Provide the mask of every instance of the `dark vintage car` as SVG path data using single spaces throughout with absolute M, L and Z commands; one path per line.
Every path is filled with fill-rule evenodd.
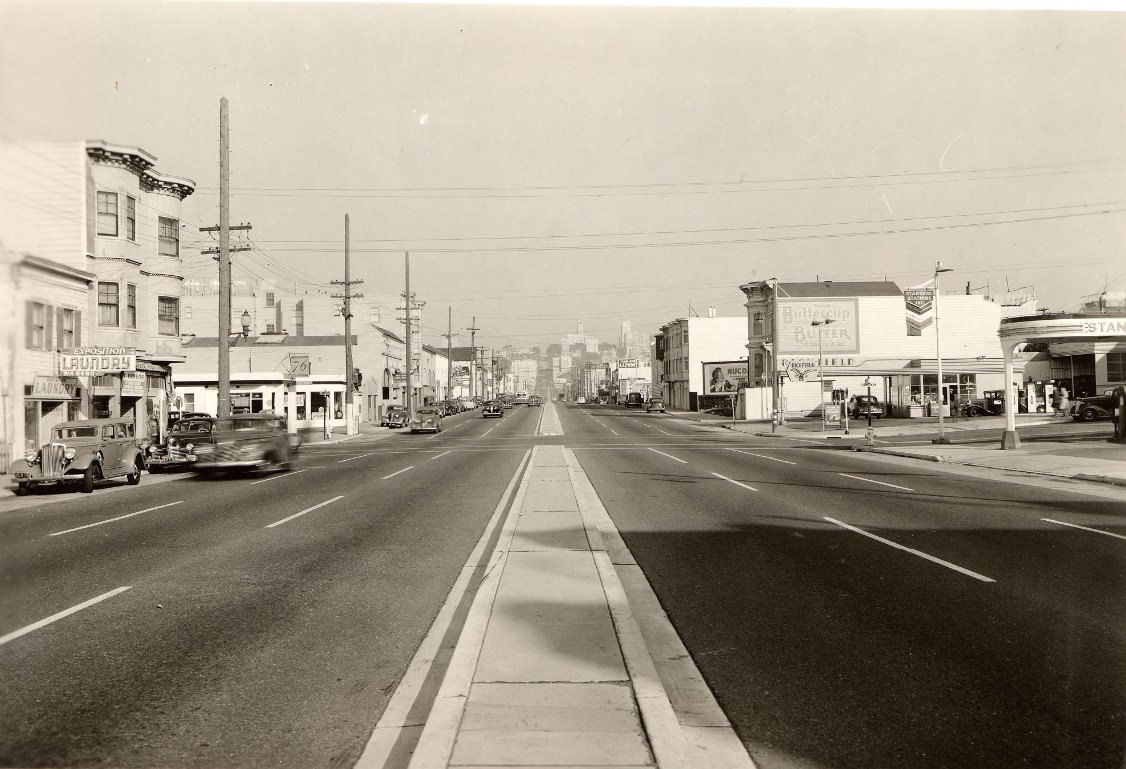
M 123 476 L 130 485 L 138 484 L 145 465 L 135 432 L 135 426 L 131 418 L 77 420 L 60 423 L 52 429 L 50 441 L 36 450 L 27 452 L 22 463 L 16 460 L 11 470 L 17 483 L 17 494 L 26 495 L 38 487 L 66 483 L 79 484 L 83 492 L 91 493 L 100 480 Z
M 436 405 L 431 406 L 425 406 L 418 408 L 413 416 L 409 421 L 410 432 L 415 433 L 423 431 L 429 431 L 437 433 L 442 431 L 442 424 L 443 414 L 441 408 Z
M 213 426 L 211 442 L 195 446 L 194 452 L 196 459 L 191 465 L 192 471 L 205 474 L 221 471 L 242 471 L 275 469 L 288 470 L 300 447 L 300 437 L 288 434 L 286 418 L 272 413 L 259 413 L 217 418 Z
M 646 403 L 646 412 L 651 413 L 657 411 L 661 413 L 665 413 L 665 408 L 662 397 L 650 397 Z
M 527 407 L 538 407 L 543 405 L 543 400 L 541 396 L 537 395 L 531 395 L 528 399 Z
M 148 446 L 145 452 L 146 465 L 149 472 L 153 473 L 172 468 L 184 469 L 196 460 L 194 448 L 204 443 L 211 443 L 213 429 L 216 419 L 207 415 L 179 419 L 169 431 L 168 438 L 164 444 L 155 444 Z
M 850 418 L 859 419 L 868 417 L 869 415 L 874 418 L 882 418 L 884 415 L 884 410 L 878 399 L 874 396 L 862 395 L 855 395 L 850 397 L 847 406 L 848 411 Z
M 504 406 L 502 402 L 498 400 L 491 400 L 484 403 L 482 418 L 495 417 L 502 418 L 504 414 L 503 415 Z
M 1070 415 L 1076 422 L 1091 421 L 1112 417 L 1115 405 L 1114 389 L 1106 389 L 1102 395 L 1078 398 L 1070 409 Z
M 627 394 L 623 405 L 627 408 L 640 408 L 645 405 L 643 396 L 639 393 L 632 392 Z
M 402 406 L 394 405 L 386 407 L 381 422 L 381 426 L 385 426 L 391 428 L 401 428 L 406 426 L 408 419 L 406 408 Z

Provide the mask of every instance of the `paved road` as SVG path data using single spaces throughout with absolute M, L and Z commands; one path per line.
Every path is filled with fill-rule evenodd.
M 945 473 L 921 463 L 856 454 L 611 407 L 558 404 L 564 435 L 535 436 L 542 409 L 517 407 L 499 421 L 460 415 L 438 436 L 394 434 L 305 449 L 294 474 L 203 482 L 189 478 L 92 495 L 50 495 L 50 503 L 0 513 L 0 636 L 124 587 L 100 602 L 0 645 L 5 691 L 0 707 L 0 765 L 326 767 L 351 766 L 528 448 L 539 443 L 571 446 L 739 734 L 762 769 L 822 769 L 1056 766 L 1121 768 L 1126 707 L 1126 493 L 1101 488 L 1098 497 L 1054 486 Z

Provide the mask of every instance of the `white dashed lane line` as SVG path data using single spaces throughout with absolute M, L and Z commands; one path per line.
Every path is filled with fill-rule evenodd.
M 884 482 L 851 475 L 844 473 L 836 473 L 839 475 L 856 480 L 863 481 L 902 490 L 910 491 L 914 491 L 913 489 Z
M 798 463 L 791 461 L 777 458 L 771 456 L 758 454 L 733 448 L 728 450 L 735 452 L 769 460 L 788 464 L 795 465 Z
M 1126 536 L 1102 530 L 1071 523 L 1044 518 L 1041 518 L 1042 521 L 1083 530 L 1086 531 L 1126 540 Z
M 429 461 L 432 461 L 447 455 L 451 453 L 451 451 L 446 451 L 442 453 L 435 456 L 431 457 Z
M 673 460 L 687 465 L 687 461 L 683 460 L 650 447 L 649 450 Z
M 382 480 L 385 480 L 406 472 L 412 469 L 415 466 L 410 466 L 400 470 L 383 477 Z
M 267 478 L 251 482 L 249 485 L 254 485 L 297 474 L 305 472 L 310 468 L 305 468 L 298 470 L 277 474 Z M 344 462 L 349 460 L 340 460 Z M 321 468 L 325 466 L 317 466 Z
M 733 484 L 752 491 L 758 491 L 758 489 L 742 483 L 717 473 L 713 472 L 711 474 L 721 479 Z
M 89 528 L 124 519 L 161 509 L 181 504 L 184 501 L 176 501 L 124 515 L 109 519 L 66 530 L 52 533 L 48 536 L 57 536 Z
M 130 589 L 131 586 L 120 587 L 46 618 L 0 637 L 0 645 L 4 645 L 18 638 L 84 609 Z
M 350 462 L 351 461 L 362 458 L 369 457 L 374 455 L 374 453 L 369 453 L 367 454 L 359 455 L 340 460 L 338 460 L 338 463 Z
M 297 513 L 275 522 L 266 526 L 266 528 L 272 528 L 278 526 L 296 518 L 318 509 L 339 500 L 343 498 L 343 494 L 313 506 Z
M 823 516 L 823 519 L 836 525 L 892 547 L 912 554 L 984 582 L 994 582 L 996 581 L 985 576 L 923 552 L 904 546 L 827 516 Z

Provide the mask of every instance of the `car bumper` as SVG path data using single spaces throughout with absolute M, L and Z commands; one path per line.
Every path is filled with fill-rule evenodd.
M 214 460 L 198 459 L 192 466 L 192 471 L 228 470 L 231 469 L 253 469 L 265 466 L 267 463 L 265 459 L 260 458 L 256 459 L 236 460 Z

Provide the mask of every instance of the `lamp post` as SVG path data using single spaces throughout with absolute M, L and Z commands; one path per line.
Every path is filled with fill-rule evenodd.
M 934 301 L 936 345 L 936 353 L 938 390 L 939 436 L 932 440 L 932 444 L 948 444 L 949 440 L 944 433 L 943 399 L 943 383 L 942 351 L 940 339 L 940 315 L 939 311 L 940 293 L 939 277 L 941 273 L 954 271 L 950 268 L 944 268 L 940 259 L 936 261 L 934 283 L 935 296 Z
M 821 327 L 835 322 L 835 319 L 827 319 L 811 321 L 811 326 L 816 328 L 818 341 L 818 360 L 820 397 L 822 416 L 822 431 L 827 430 L 826 419 L 827 415 L 825 410 L 824 391 L 823 360 Z

